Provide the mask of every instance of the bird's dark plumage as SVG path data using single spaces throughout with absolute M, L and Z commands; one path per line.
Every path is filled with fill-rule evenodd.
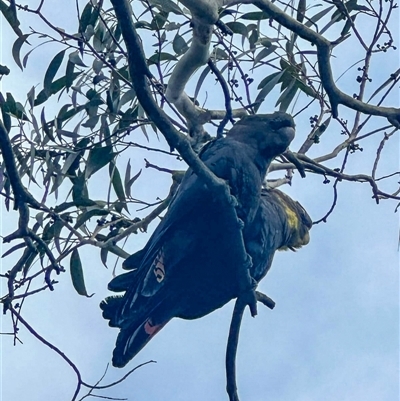
M 217 201 L 202 181 L 189 168 L 165 216 L 151 237 L 144 249 L 132 255 L 124 262 L 123 267 L 131 271 L 117 277 L 110 282 L 109 289 L 113 291 L 126 291 L 122 297 L 110 297 L 101 303 L 104 318 L 108 319 L 110 326 L 121 328 L 113 355 L 113 366 L 123 367 L 172 317 L 191 319 L 201 317 L 222 306 L 240 294 L 241 287 L 236 273 L 239 268 L 232 249 L 232 231 L 239 229 L 238 222 L 227 221 L 226 214 L 221 212 L 222 203 Z M 294 135 L 294 123 L 289 115 L 280 112 L 269 115 L 248 116 L 239 121 L 229 132 L 226 138 L 218 139 L 205 146 L 200 156 L 204 163 L 219 177 L 228 181 L 232 195 L 237 199 L 236 213 L 244 225 L 243 236 L 246 249 L 254 261 L 249 273 L 257 281 L 264 276 L 270 265 L 275 250 L 284 247 L 295 248 L 308 242 L 309 217 L 301 206 L 279 191 L 269 191 L 260 196 L 261 184 L 272 159 L 286 150 Z

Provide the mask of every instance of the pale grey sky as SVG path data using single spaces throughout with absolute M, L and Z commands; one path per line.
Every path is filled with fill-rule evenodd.
M 246 313 L 242 327 L 237 361 L 239 394 L 245 401 L 338 401 L 393 401 L 399 398 L 399 331 L 398 214 L 394 213 L 395 203 L 386 201 L 377 206 L 372 199 L 369 184 L 344 183 L 339 186 L 339 199 L 335 210 L 326 223 L 312 227 L 310 244 L 297 252 L 281 252 L 277 254 L 271 271 L 260 285 L 260 289 L 274 299 L 278 306 L 272 311 L 260 307 L 258 316 L 253 319 Z M 104 384 L 117 379 L 135 365 L 151 359 L 158 361 L 140 369 L 118 386 L 97 394 L 139 401 L 155 400 L 160 401 L 218 401 L 226 399 L 224 362 L 226 342 L 233 302 L 205 318 L 193 321 L 172 320 L 124 370 L 109 368 Z M 101 376 L 110 360 L 117 333 L 116 329 L 109 328 L 102 318 L 98 304 L 108 293 L 106 286 L 111 277 L 112 265 L 107 271 L 101 263 L 98 249 L 86 249 L 83 256 L 87 288 L 94 296 L 89 299 L 81 297 L 72 289 L 68 272 L 59 277 L 60 282 L 52 293 L 47 291 L 30 298 L 24 307 L 24 316 L 42 336 L 60 348 L 79 368 L 86 382 L 95 383 Z M 36 340 L 21 325 L 19 337 L 24 343 L 12 347 L 12 336 L 1 336 L 1 374 L 0 397 L 2 401 L 70 400 L 75 388 L 75 375 L 60 357 Z M 15 39 L 4 21 L 1 28 L 2 44 L 1 63 L 11 66 L 12 74 L 0 83 L 2 92 L 13 91 L 22 101 L 32 85 L 42 83 L 44 71 L 52 55 L 51 49 L 44 46 L 32 55 L 25 74 L 21 75 L 10 56 L 10 45 Z M 300 201 L 314 221 L 324 215 L 332 201 L 332 185 L 322 185 L 322 177 L 309 174 L 304 181 L 296 175 L 292 186 L 282 188 L 293 198 Z M 156 196 L 168 193 L 170 178 L 146 168 L 134 188 L 138 196 L 154 202 Z M 363 170 L 365 154 L 372 161 L 376 150 L 376 141 L 365 142 L 364 154 L 356 154 L 349 160 L 349 172 Z M 144 154 L 137 150 L 131 154 L 132 171 L 136 172 L 144 166 L 143 157 L 155 163 L 171 163 L 170 159 L 154 154 Z M 399 151 L 397 138 L 385 152 L 386 168 L 398 164 Z M 144 245 L 149 235 L 130 236 L 125 249 L 133 253 Z M 2 209 L 1 235 L 7 234 L 14 228 L 15 220 Z M 308 114 L 296 120 L 298 137 L 292 149 L 297 150 L 304 129 L 308 130 Z M 2 332 L 11 331 L 10 317 L 1 315 Z M 386 65 L 377 65 L 383 76 L 396 68 Z M 342 86 L 352 85 L 355 77 L 351 75 L 340 80 Z M 339 132 L 332 130 L 326 141 L 338 142 Z M 102 189 L 98 181 L 93 181 L 91 189 L 93 196 Z M 338 55 L 337 62 L 347 65 L 351 50 L 347 55 Z M 2 272 L 10 269 L 10 261 L 1 259 Z M 143 142 L 143 136 L 139 130 L 132 135 L 135 140 Z M 398 106 L 398 99 L 393 95 L 392 104 Z M 59 8 L 51 17 L 59 18 Z M 272 111 L 265 104 L 263 112 Z M 340 162 L 332 162 L 334 168 Z

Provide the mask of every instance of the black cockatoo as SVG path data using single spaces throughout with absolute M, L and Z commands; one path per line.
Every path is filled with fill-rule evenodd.
M 133 271 L 117 277 L 109 283 L 109 289 L 115 291 L 126 291 L 122 297 L 110 297 L 101 303 L 104 318 L 109 319 L 109 325 L 121 328 L 113 355 L 113 366 L 122 367 L 173 317 L 189 319 L 199 318 L 224 305 L 243 291 L 237 276 L 238 263 L 234 256 L 231 233 L 232 228 L 221 209 L 223 204 L 217 201 L 204 183 L 189 168 L 165 216 L 152 235 L 144 249 L 134 254 L 125 261 L 123 267 Z M 256 281 L 263 276 L 268 267 L 262 267 L 257 264 L 270 265 L 274 251 L 282 246 L 295 247 L 302 244 L 289 234 L 290 229 L 297 231 L 299 226 L 290 222 L 296 218 L 301 228 L 304 224 L 301 216 L 308 216 L 301 207 L 302 215 L 295 209 L 283 207 L 280 218 L 273 217 L 272 223 L 264 220 L 274 215 L 269 210 L 277 207 L 278 201 L 271 202 L 260 201 L 269 195 L 261 195 L 261 186 L 268 167 L 273 158 L 285 151 L 294 136 L 294 121 L 287 113 L 276 112 L 272 114 L 248 116 L 240 120 L 228 133 L 226 137 L 210 142 L 199 155 L 202 161 L 219 177 L 228 182 L 231 193 L 237 200 L 236 213 L 243 225 L 242 233 L 247 252 L 254 260 L 250 273 Z M 264 204 L 268 204 L 268 213 L 264 209 Z M 304 240 L 307 236 L 298 234 Z

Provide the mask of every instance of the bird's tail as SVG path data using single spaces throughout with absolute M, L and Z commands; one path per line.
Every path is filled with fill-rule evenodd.
M 152 319 L 148 316 L 144 321 L 139 324 L 135 323 L 125 328 L 122 328 L 117 338 L 116 345 L 113 354 L 112 362 L 114 367 L 123 367 L 156 335 L 168 322 L 168 320 L 160 324 L 153 324 Z
M 115 348 L 113 352 L 112 364 L 116 367 L 123 367 L 154 337 L 156 333 L 162 329 L 172 317 L 160 317 L 159 304 L 152 304 L 151 299 L 149 303 L 143 300 L 142 308 L 130 311 L 130 316 L 121 320 L 120 311 L 126 300 L 124 296 L 110 296 L 101 302 L 100 306 L 103 311 L 103 317 L 108 320 L 111 327 L 118 327 L 121 329 L 117 339 Z

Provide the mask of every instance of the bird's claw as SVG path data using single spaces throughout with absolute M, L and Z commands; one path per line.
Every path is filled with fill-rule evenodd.
M 255 317 L 257 314 L 257 298 L 255 288 L 251 288 L 240 295 L 241 300 L 245 305 L 249 306 L 250 312 L 252 317 Z
M 253 318 L 257 315 L 257 299 L 256 290 L 257 284 L 256 280 L 253 279 L 255 278 L 250 277 L 250 286 L 241 293 L 239 297 L 242 303 L 248 306 L 249 306 L 250 312 Z

